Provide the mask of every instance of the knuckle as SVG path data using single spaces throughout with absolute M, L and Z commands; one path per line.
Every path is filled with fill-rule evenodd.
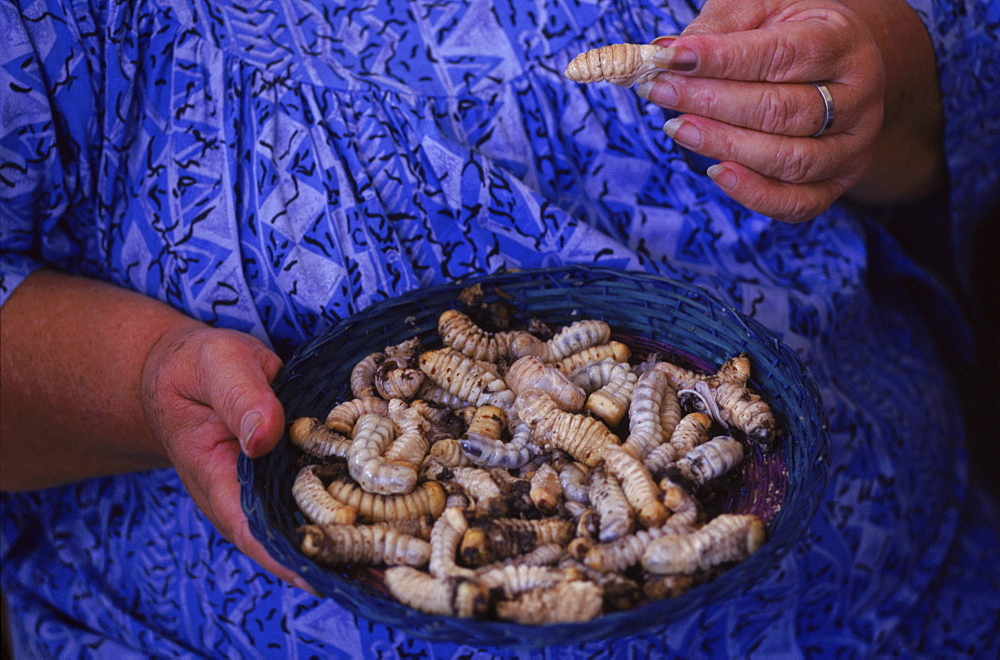
M 789 146 L 779 151 L 775 160 L 777 167 L 775 178 L 791 183 L 803 183 L 809 181 L 812 168 L 812 152 L 799 140 L 791 140 Z
M 781 134 L 787 131 L 790 117 L 794 116 L 792 98 L 779 88 L 767 91 L 762 98 L 757 113 L 760 118 L 761 130 L 767 133 Z

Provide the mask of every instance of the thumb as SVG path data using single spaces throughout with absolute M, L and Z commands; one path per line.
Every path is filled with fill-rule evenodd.
M 237 336 L 237 341 L 212 347 L 213 355 L 200 364 L 202 388 L 205 404 L 212 408 L 232 435 L 237 438 L 244 453 L 252 458 L 271 451 L 281 438 L 284 427 L 284 411 L 270 385 L 281 364 L 280 358 L 251 336 Z

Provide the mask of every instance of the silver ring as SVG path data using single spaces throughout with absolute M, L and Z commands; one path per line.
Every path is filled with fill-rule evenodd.
M 819 137 L 831 127 L 835 117 L 834 101 L 832 95 L 826 85 L 814 82 L 808 83 L 815 87 L 823 99 L 825 116 L 822 127 L 810 137 Z

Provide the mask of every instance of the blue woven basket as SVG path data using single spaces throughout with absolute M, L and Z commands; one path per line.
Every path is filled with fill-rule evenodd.
M 377 581 L 315 563 L 298 551 L 294 529 L 305 522 L 291 497 L 291 485 L 297 471 L 296 454 L 285 437 L 274 451 L 252 461 L 241 455 L 239 466 L 243 507 L 254 535 L 277 561 L 297 572 L 313 587 L 363 618 L 397 627 L 410 634 L 433 640 L 524 648 L 614 638 L 644 630 L 733 597 L 763 577 L 804 533 L 816 510 L 825 485 L 829 440 L 815 384 L 796 355 L 758 323 L 691 285 L 655 276 L 596 267 L 566 267 L 506 273 L 418 290 L 375 305 L 340 323 L 302 346 L 276 377 L 274 388 L 289 421 L 302 416 L 323 418 L 335 404 L 350 398 L 349 375 L 354 364 L 364 356 L 415 336 L 432 345 L 436 342 L 438 314 L 455 305 L 461 289 L 480 282 L 489 299 L 498 288 L 527 316 L 539 317 L 553 327 L 584 318 L 599 318 L 609 323 L 618 338 L 638 352 L 665 350 L 694 367 L 713 369 L 736 353 L 747 352 L 753 365 L 751 384 L 770 404 L 785 433 L 774 452 L 751 451 L 731 492 L 716 494 L 712 506 L 719 510 L 755 512 L 769 521 L 769 539 L 760 550 L 713 579 L 677 597 L 644 604 L 630 610 L 611 613 L 585 623 L 537 626 L 429 615 L 400 604 L 382 590 Z

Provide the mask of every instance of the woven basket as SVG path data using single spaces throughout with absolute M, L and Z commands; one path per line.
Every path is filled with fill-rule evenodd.
M 398 603 L 381 589 L 377 579 L 316 564 L 298 551 L 294 529 L 305 522 L 290 494 L 298 456 L 285 437 L 274 451 L 252 461 L 241 455 L 239 466 L 243 507 L 254 535 L 277 561 L 297 572 L 319 592 L 334 599 L 359 616 L 432 640 L 524 648 L 613 638 L 642 631 L 731 598 L 755 584 L 801 538 L 815 512 L 826 481 L 825 468 L 829 442 L 816 387 L 797 356 L 758 323 L 690 285 L 659 277 L 598 267 L 567 267 L 506 273 L 418 290 L 373 306 L 341 322 L 302 346 L 275 379 L 274 388 L 289 421 L 302 416 L 323 418 L 334 405 L 351 397 L 349 382 L 350 369 L 362 357 L 415 336 L 432 346 L 437 340 L 437 318 L 443 310 L 456 306 L 458 293 L 465 287 L 479 282 L 489 297 L 498 288 L 527 316 L 539 317 L 553 327 L 586 318 L 602 318 L 636 354 L 667 350 L 673 360 L 710 371 L 732 356 L 746 351 L 753 365 L 751 384 L 771 406 L 785 434 L 773 452 L 750 451 L 740 471 L 709 505 L 719 511 L 754 512 L 769 521 L 769 539 L 760 550 L 715 578 L 675 598 L 646 603 L 631 610 L 611 613 L 585 623 L 539 626 L 428 615 Z

